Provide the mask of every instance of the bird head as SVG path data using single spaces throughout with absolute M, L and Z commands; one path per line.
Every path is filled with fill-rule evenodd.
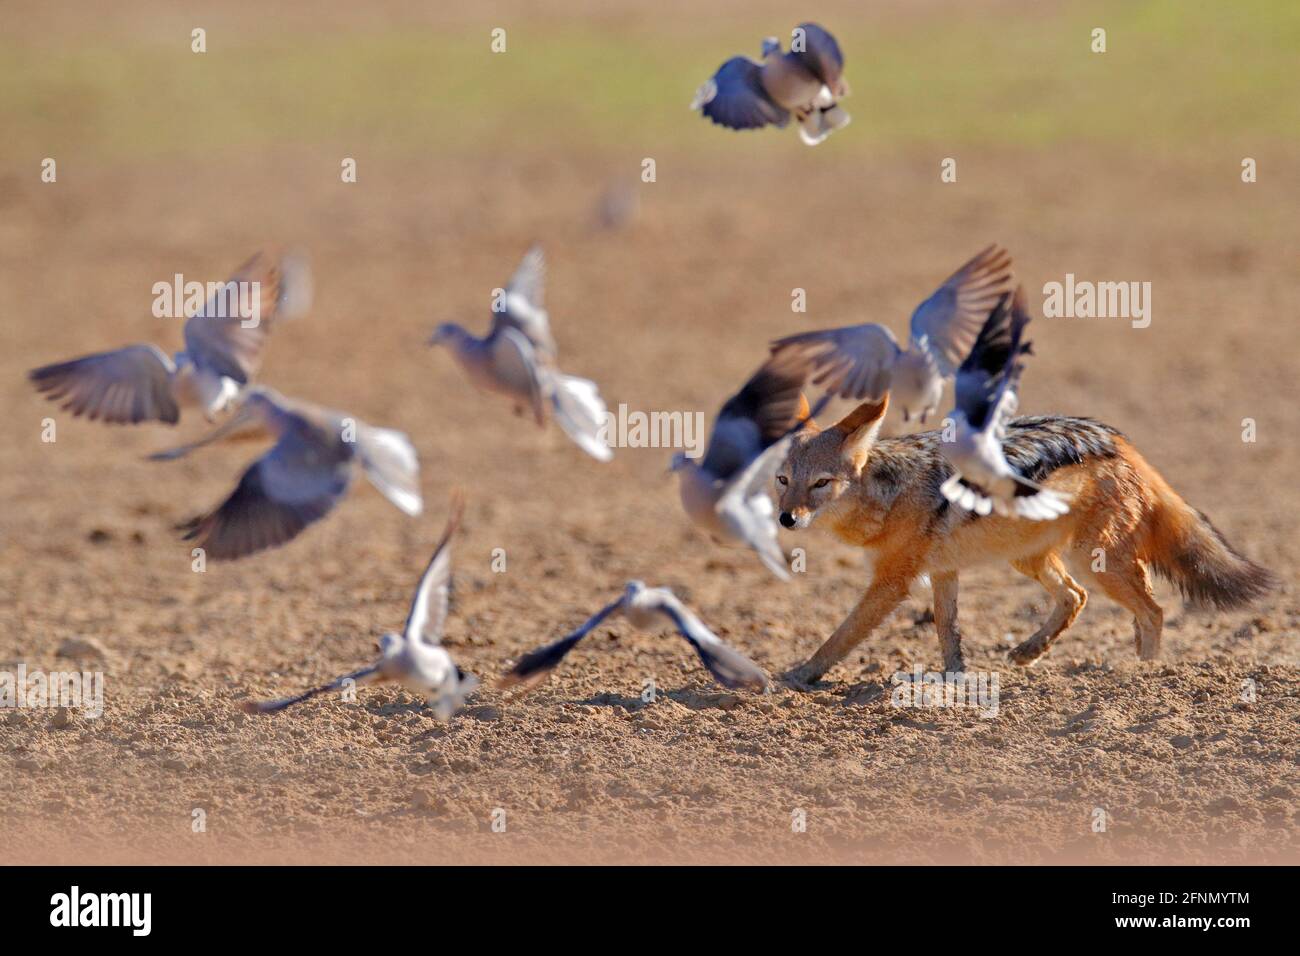
M 679 472 L 690 465 L 690 460 L 684 452 L 677 452 L 673 454 L 668 471 L 669 474 Z
M 454 323 L 445 322 L 438 325 L 434 332 L 428 339 L 426 344 L 430 346 L 443 345 L 455 342 L 459 337 L 462 331 L 460 327 Z

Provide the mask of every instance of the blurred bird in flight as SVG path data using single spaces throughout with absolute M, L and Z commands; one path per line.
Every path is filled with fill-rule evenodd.
M 806 356 L 818 370 L 813 383 L 825 386 L 831 393 L 847 399 L 878 401 L 888 392 L 892 403 L 901 407 L 905 422 L 918 413 L 922 423 L 939 408 L 945 381 L 954 376 L 1000 296 L 1011 291 L 1014 284 L 1011 255 L 996 243 L 984 249 L 950 276 L 914 311 L 910 323 L 909 349 L 902 350 L 890 329 L 874 323 L 792 335 L 772 343 L 775 354 L 792 353 Z
M 185 321 L 184 349 L 169 357 L 153 344 L 138 344 L 41 367 L 28 373 L 36 388 L 72 414 L 112 424 L 134 424 L 151 420 L 177 424 L 182 406 L 198 407 L 209 421 L 232 404 L 257 373 L 266 339 L 276 323 L 303 315 L 309 310 L 312 296 L 311 272 L 305 256 L 296 253 L 276 260 L 259 252 L 244 263 L 203 307 Z M 241 286 L 257 288 L 258 314 L 250 318 L 229 307 Z
M 792 31 L 790 52 L 782 52 L 779 39 L 771 36 L 762 41 L 760 63 L 740 55 L 727 60 L 697 92 L 691 106 L 715 124 L 737 130 L 760 128 L 769 125 L 784 129 L 792 115 L 797 119 L 801 139 L 808 145 L 817 145 L 833 132 L 849 124 L 850 116 L 837 101 L 850 92 L 843 76 L 844 59 L 836 40 L 826 29 L 814 23 L 802 23 Z
M 235 559 L 286 543 L 329 512 L 344 498 L 358 464 L 369 481 L 393 504 L 408 515 L 419 515 L 422 509 L 417 454 L 406 435 L 398 431 L 374 427 L 345 414 L 284 397 L 264 386 L 250 388 L 239 406 L 227 421 L 202 440 L 150 456 L 155 461 L 176 459 L 213 442 L 270 434 L 276 438 L 274 446 L 247 468 L 234 491 L 218 508 L 183 525 L 184 539 L 204 549 L 206 557 L 218 560 Z
M 813 414 L 801 391 L 809 377 L 810 363 L 801 354 L 786 352 L 772 356 L 723 406 L 714 425 L 706 453 L 698 464 L 681 452 L 673 456 L 671 470 L 679 474 L 679 492 L 684 509 L 693 522 L 716 539 L 734 541 L 753 549 L 767 568 L 780 579 L 789 580 L 788 566 L 778 541 L 778 531 L 769 489 L 796 433 Z
M 478 338 L 456 323 L 441 323 L 428 341 L 430 345 L 445 345 L 476 386 L 511 398 L 518 414 L 531 413 L 538 425 L 543 427 L 551 417 L 582 450 L 601 461 L 609 461 L 614 455 L 601 435 L 607 412 L 595 382 L 560 372 L 556 364 L 557 349 L 543 304 L 544 260 L 540 247 L 531 247 L 494 307 L 491 326 L 486 337 Z
M 499 679 L 498 686 L 526 691 L 543 682 L 556 668 L 573 647 L 607 618 L 620 614 L 639 630 L 651 630 L 669 624 L 692 646 L 709 672 L 725 687 L 761 690 L 767 687 L 768 679 L 763 669 L 720 639 L 667 588 L 649 588 L 643 582 L 635 580 L 628 583 L 622 595 L 599 611 L 577 630 L 563 638 L 523 656 L 513 668 Z

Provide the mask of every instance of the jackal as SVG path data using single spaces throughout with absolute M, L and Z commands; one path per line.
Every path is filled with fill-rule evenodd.
M 1070 512 L 1052 521 L 1033 521 L 995 515 L 980 517 L 951 506 L 938 489 L 953 472 L 940 453 L 938 430 L 892 439 L 877 439 L 889 399 L 863 404 L 830 429 L 820 430 L 813 422 L 798 436 L 776 478 L 781 525 L 790 529 L 817 527 L 875 553 L 875 577 L 859 603 L 814 656 L 790 674 L 796 681 L 813 682 L 844 657 L 896 608 L 920 574 L 930 575 L 935 619 L 946 671 L 964 670 L 957 620 L 958 572 L 977 563 L 1003 560 L 1041 584 L 1055 604 L 1041 628 L 1010 652 L 1012 662 L 1032 665 L 1076 618 L 1088 598 L 1080 580 L 1100 589 L 1134 615 L 1136 651 L 1143 660 L 1158 657 L 1164 615 L 1152 595 L 1149 569 L 1171 582 L 1192 602 L 1230 609 L 1249 603 L 1274 585 L 1273 574 L 1239 554 L 1202 514 L 1187 504 L 1119 431 L 1092 419 L 1054 416 L 1023 417 L 1010 421 L 1004 448 L 1008 461 L 1029 480 L 1070 496 Z

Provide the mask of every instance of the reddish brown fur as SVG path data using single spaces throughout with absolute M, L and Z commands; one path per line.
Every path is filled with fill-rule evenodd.
M 876 437 L 887 403 L 862 404 L 834 427 L 800 435 L 777 479 L 781 509 L 802 527 L 819 526 L 845 541 L 876 553 L 876 576 L 860 602 L 815 655 L 792 675 L 798 680 L 813 681 L 840 660 L 902 601 L 919 575 L 930 574 L 945 670 L 960 671 L 964 667 L 956 621 L 957 580 L 960 569 L 1000 559 L 1039 582 L 1053 599 L 1054 607 L 1039 630 L 1010 653 L 1016 664 L 1033 664 L 1075 619 L 1088 599 L 1079 579 L 1099 589 L 1134 614 L 1136 651 L 1144 660 L 1158 657 L 1163 615 L 1151 592 L 1151 569 L 1170 579 L 1190 598 L 1227 608 L 1244 604 L 1273 585 L 1271 574 L 1236 553 L 1204 517 L 1189 507 L 1122 435 L 1097 423 L 1079 419 L 1024 419 L 1008 434 L 1007 447 L 1031 461 L 1034 454 L 1061 456 L 1063 443 L 1076 457 L 1036 478 L 1044 485 L 1072 496 L 1071 512 L 1051 522 L 1037 522 L 994 515 L 977 519 L 948 505 L 935 491 L 950 472 L 931 433 L 877 442 Z

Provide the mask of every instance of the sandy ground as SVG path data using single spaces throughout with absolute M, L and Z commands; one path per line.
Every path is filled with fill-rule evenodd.
M 6 861 L 373 861 L 594 860 L 1276 862 L 1299 857 L 1297 570 L 1295 348 L 1296 181 L 1242 186 L 1231 149 L 1190 158 L 1089 149 L 963 153 L 961 185 L 939 185 L 934 156 L 887 152 L 867 162 L 796 148 L 658 157 L 658 183 L 639 185 L 641 216 L 622 232 L 596 229 L 591 212 L 603 183 L 637 174 L 641 148 L 618 154 L 391 156 L 370 162 L 355 187 L 338 184 L 335 155 L 303 150 L 70 169 L 55 189 L 11 172 L 0 183 L 0 297 L 4 302 L 0 432 L 0 665 L 103 670 L 108 690 L 101 719 L 31 710 L 0 712 L 0 841 Z M 873 318 L 902 331 L 912 305 L 955 265 L 992 239 L 1009 245 L 1030 288 L 1065 275 L 1153 282 L 1153 325 L 1138 331 L 1121 320 L 1038 320 L 1023 408 L 1096 416 L 1120 428 L 1239 548 L 1277 571 L 1282 587 L 1255 608 L 1233 613 L 1188 612 L 1166 587 L 1164 661 L 1138 664 L 1126 615 L 1099 594 L 1037 669 L 1014 670 L 1004 652 L 1032 631 L 1047 607 L 1036 585 L 1002 567 L 965 574 L 961 610 L 969 666 L 1000 674 L 1000 715 L 891 707 L 889 675 L 940 660 L 923 598 L 914 598 L 811 694 L 778 686 L 769 696 L 723 693 L 677 640 L 611 625 L 582 647 L 551 682 L 521 701 L 485 689 L 456 721 L 442 726 L 406 692 L 363 688 L 356 704 L 324 699 L 271 719 L 241 715 L 240 701 L 294 691 L 366 662 L 380 633 L 398 627 L 455 485 L 469 493 L 447 644 L 464 668 L 490 679 L 525 650 L 573 628 L 633 576 L 673 587 L 722 635 L 776 674 L 808 657 L 854 603 L 868 580 L 862 555 L 823 536 L 788 540 L 808 548 L 808 572 L 782 587 L 746 552 L 719 549 L 689 529 L 664 474 L 668 450 L 624 449 L 606 466 L 469 390 L 448 358 L 420 347 L 435 321 L 486 322 L 488 298 L 532 239 L 544 240 L 552 264 L 548 300 L 566 369 L 598 379 L 611 406 L 714 413 L 780 333 Z M 41 419 L 56 413 L 22 379 L 27 367 L 140 339 L 178 348 L 178 323 L 149 316 L 150 286 L 177 271 L 215 279 L 254 248 L 277 241 L 306 245 L 319 273 L 315 313 L 274 336 L 262 378 L 282 390 L 409 432 L 422 455 L 426 515 L 409 521 L 366 486 L 288 548 L 196 574 L 171 525 L 220 500 L 256 449 L 234 445 L 164 466 L 142 456 L 202 427 L 114 429 L 57 415 L 57 443 L 40 442 Z M 70 661 L 57 650 L 70 638 L 94 638 L 106 655 Z M 790 312 L 792 288 L 807 289 L 808 314 Z M 1257 421 L 1258 441 L 1242 443 L 1242 419 Z M 489 567 L 495 548 L 507 552 L 506 574 Z M 639 699 L 646 678 L 660 689 L 654 704 Z

